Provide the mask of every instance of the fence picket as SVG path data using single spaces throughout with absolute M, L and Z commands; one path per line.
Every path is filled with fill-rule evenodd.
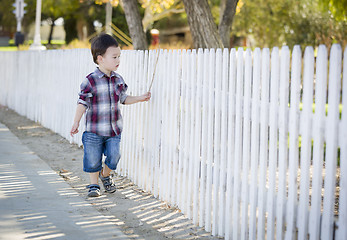
M 167 50 L 163 50 L 162 56 L 164 60 L 162 60 L 164 66 L 163 67 L 162 75 L 160 77 L 160 81 L 162 81 L 162 92 L 161 99 L 162 123 L 162 127 L 160 141 L 160 151 L 161 149 L 160 158 L 160 163 L 159 183 L 160 187 L 159 191 L 160 191 L 159 195 L 161 200 L 168 201 L 168 195 L 167 195 L 169 188 L 169 181 L 167 172 L 169 163 L 168 164 L 169 159 L 168 154 L 168 139 L 166 136 L 170 135 L 168 133 L 169 128 L 168 123 L 168 115 L 167 110 L 169 109 L 168 104 L 168 80 L 165 76 L 169 70 L 168 61 L 164 61 L 168 58 Z
M 303 128 L 301 145 L 300 166 L 300 191 L 297 223 L 298 221 L 298 239 L 307 239 L 307 227 L 309 200 L 310 174 L 309 167 L 311 160 L 311 144 L 312 134 L 311 134 L 313 93 L 313 86 L 314 64 L 314 52 L 312 47 L 308 47 L 305 49 L 304 60 L 304 65 L 303 88 L 303 105 L 302 124 Z
M 260 88 L 261 66 L 261 53 L 259 48 L 256 48 L 254 52 L 253 69 L 253 77 L 252 100 L 252 113 L 251 120 L 252 118 L 251 137 L 251 161 L 250 192 L 250 206 L 249 229 L 249 239 L 256 239 L 256 212 L 257 204 L 256 202 L 257 198 L 258 176 L 259 152 L 259 148 L 260 110 L 259 112 L 260 104 Z
M 179 202 L 179 195 L 178 191 L 179 187 L 179 181 L 178 177 L 180 176 L 179 173 L 179 143 L 180 139 L 179 135 L 180 129 L 180 96 L 181 80 L 180 82 L 181 76 L 181 50 L 177 50 L 179 51 L 174 51 L 174 68 L 175 70 L 173 75 L 174 89 L 173 97 L 175 105 L 174 110 L 175 118 L 173 119 L 176 128 L 172 130 L 175 134 L 176 133 L 173 138 L 174 146 L 174 161 L 173 174 L 174 174 L 173 178 L 174 178 L 172 191 L 173 205 L 174 203 L 177 207 L 178 206 Z
M 141 119 L 140 122 L 141 130 L 140 147 L 141 151 L 140 154 L 141 170 L 142 172 L 140 180 L 142 188 L 142 189 L 146 189 L 147 176 L 148 168 L 146 157 L 147 155 L 146 150 L 144 144 L 144 142 L 148 133 L 147 132 L 147 126 L 146 128 L 147 120 L 148 104 L 142 103 L 140 105 L 140 115 Z M 140 89 L 140 93 L 141 95 L 147 92 L 147 70 L 146 66 L 148 65 L 147 60 L 146 51 L 141 51 L 141 56 L 143 67 L 142 65 L 140 69 L 141 71 L 140 80 L 139 78 L 141 88 Z
M 141 137 L 140 133 L 141 131 L 138 120 L 136 120 L 135 123 L 136 128 L 135 139 L 135 166 L 137 166 L 134 172 L 134 176 L 135 182 L 140 188 L 141 186 L 140 179 L 142 173 L 140 173 L 141 169 L 140 150 L 141 152 L 140 145 L 140 137 Z M 140 71 L 136 71 L 137 73 L 135 76 L 135 81 L 136 91 L 135 95 L 140 95 L 140 80 L 141 76 Z M 141 64 L 141 56 L 140 52 L 142 51 L 137 51 L 136 54 L 136 58 L 137 66 Z M 140 116 L 140 104 L 136 104 L 135 106 L 134 104 L 135 112 L 135 116 Z
M 279 102 L 280 100 L 279 117 L 279 128 L 278 139 L 279 143 L 278 174 L 278 189 L 276 207 L 276 239 L 283 239 L 284 225 L 285 204 L 286 200 L 286 184 L 288 153 L 288 106 L 289 84 L 289 73 L 290 57 L 289 48 L 285 46 L 281 48 L 280 69 L 280 90 L 279 95 L 280 93 Z
M 233 220 L 233 239 L 239 239 L 239 234 L 240 212 L 239 208 L 240 204 L 240 182 L 241 170 L 240 164 L 242 157 L 242 144 L 238 144 L 242 142 L 242 110 L 243 88 L 244 61 L 244 55 L 243 49 L 239 48 L 237 54 L 237 69 L 236 76 L 237 80 L 236 87 L 236 108 L 235 131 L 235 147 L 234 170 L 234 179 L 233 200 L 232 204 Z
M 227 48 L 223 49 L 222 83 L 221 110 L 222 110 L 221 115 L 221 159 L 220 163 L 219 196 L 219 211 L 218 216 L 219 214 L 218 235 L 220 236 L 224 236 L 225 229 L 224 231 L 225 209 L 226 185 L 227 163 L 227 151 L 228 147 L 227 136 L 227 118 L 228 114 L 227 103 L 228 76 L 229 52 Z
M 136 163 L 136 150 L 135 152 L 136 146 L 136 141 L 137 141 L 135 129 L 132 129 L 131 134 L 131 140 L 132 144 L 131 149 L 133 149 L 131 157 L 131 169 L 130 171 L 131 175 L 130 175 L 136 185 L 136 171 L 135 166 L 137 166 Z M 135 125 L 136 123 L 136 105 L 132 105 L 131 108 L 131 125 Z M 136 95 L 137 91 L 136 79 L 137 73 L 136 71 L 133 71 L 132 78 L 133 79 L 132 82 L 133 82 L 132 86 L 133 95 Z M 136 63 L 137 60 L 136 53 L 135 51 L 132 55 L 132 60 Z
M 196 93 L 195 116 L 196 117 L 195 130 L 195 142 L 196 144 L 194 150 L 194 155 L 193 178 L 193 223 L 198 225 L 199 221 L 199 210 L 201 207 L 199 204 L 199 171 L 203 164 L 200 151 L 201 147 L 202 121 L 201 117 L 202 115 L 202 91 L 203 66 L 204 62 L 203 55 L 203 50 L 200 48 L 197 55 L 197 70 Z
M 232 204 L 233 182 L 233 173 L 234 151 L 235 141 L 234 137 L 235 129 L 235 100 L 234 95 L 235 97 L 236 83 L 236 50 L 232 48 L 230 52 L 229 63 L 229 75 L 228 98 L 228 141 L 227 139 L 228 145 L 227 157 L 228 161 L 227 168 L 226 191 L 226 202 L 225 213 L 226 211 L 225 220 L 225 239 L 230 239 L 232 232 L 231 233 L 232 226 Z
M 172 114 L 173 114 L 173 123 L 174 125 L 172 130 L 173 134 L 173 148 L 174 146 L 173 153 L 173 160 L 172 191 L 171 195 L 173 204 L 176 205 L 178 204 L 177 197 L 177 187 L 180 180 L 176 177 L 179 176 L 178 171 L 179 173 L 178 164 L 179 160 L 178 156 L 179 134 L 179 111 L 180 107 L 179 100 L 180 90 L 179 92 L 180 87 L 180 83 L 179 78 L 180 70 L 179 65 L 180 67 L 180 58 L 181 52 L 179 49 L 178 51 L 174 50 L 174 64 L 173 66 L 174 72 L 172 76 L 173 88 L 173 108 L 174 110 Z
M 154 191 L 154 178 L 155 174 L 154 167 L 155 167 L 154 160 L 154 151 L 156 151 L 155 147 L 155 132 L 152 130 L 149 135 L 148 138 L 148 150 L 149 172 L 149 188 L 153 193 Z M 155 119 L 153 119 L 153 117 L 155 110 L 155 102 L 157 97 L 155 94 L 155 90 L 157 83 L 155 83 L 157 82 L 153 83 L 152 92 L 152 101 L 149 102 L 150 111 L 149 114 L 149 128 L 154 129 L 156 125 Z M 149 64 L 148 71 L 149 85 L 146 85 L 149 87 L 151 83 L 155 66 L 154 67 L 155 62 L 155 58 L 158 53 L 154 51 L 149 51 Z
M 184 113 L 184 129 L 182 133 L 182 135 L 184 135 L 183 147 L 184 151 L 183 158 L 183 181 L 182 210 L 186 215 L 188 211 L 188 208 L 190 208 L 190 203 L 187 202 L 187 194 L 188 196 L 187 187 L 188 187 L 186 183 L 188 178 L 189 155 L 189 151 L 190 147 L 189 143 L 190 123 L 190 115 L 189 111 L 190 103 L 190 91 L 189 72 L 190 68 L 189 63 L 189 57 L 191 53 L 191 50 L 188 50 L 186 56 L 186 69 L 184 77 L 186 77 L 184 79 L 186 83 L 182 90 L 185 91 L 185 98 L 183 99 L 185 112 Z
M 339 210 L 339 215 L 337 235 L 337 239 L 340 240 L 347 239 L 347 227 L 343 227 L 347 225 L 347 161 L 347 112 L 346 108 L 347 104 L 347 47 L 344 52 L 343 75 L 343 89 L 342 93 L 343 93 L 342 103 L 345 108 L 342 112 L 341 123 L 340 147 L 341 151 L 340 156 L 340 189 Z
M 321 216 L 321 207 L 322 185 L 322 174 L 324 151 L 324 135 L 323 127 L 324 129 L 325 109 L 326 98 L 327 80 L 327 51 L 325 46 L 321 45 L 318 49 L 316 73 L 315 104 L 316 107 L 315 112 L 315 120 L 313 123 L 315 131 L 313 133 L 313 165 L 312 188 L 312 199 L 310 215 L 309 222 L 309 231 L 310 239 L 314 240 L 318 240 L 320 237 L 320 232 L 319 232 Z
M 123 142 L 127 143 L 126 144 L 126 151 L 124 157 L 124 159 L 126 159 L 124 166 L 125 167 L 124 172 L 124 176 L 130 177 L 130 173 L 129 172 L 131 168 L 130 162 L 132 151 L 130 151 L 131 147 L 130 141 L 131 137 L 131 129 L 125 127 L 123 137 Z M 129 94 L 131 89 L 132 89 L 132 81 L 131 83 L 132 78 L 129 79 L 128 76 L 134 71 L 128 71 L 128 70 L 130 66 L 127 64 L 130 58 L 130 52 L 126 52 L 122 54 L 127 57 L 126 58 L 124 63 L 119 66 L 120 70 L 124 69 L 123 71 L 126 73 L 124 77 L 130 80 L 126 81 L 129 86 L 128 91 L 127 89 L 127 94 Z M 124 111 L 123 116 L 127 118 L 128 120 L 128 124 L 132 123 L 131 122 L 132 117 L 130 113 L 131 113 L 132 108 L 125 108 Z
M 286 211 L 286 221 L 287 227 L 285 235 L 285 240 L 292 240 L 295 229 L 295 217 L 296 213 L 297 193 L 297 179 L 298 159 L 299 155 L 298 149 L 299 121 L 298 116 L 300 111 L 299 107 L 300 99 L 301 68 L 301 51 L 299 46 L 295 46 L 293 52 L 292 59 L 291 82 L 291 88 L 289 126 L 289 164 L 288 199 Z
M 325 163 L 326 175 L 324 181 L 324 191 L 323 210 L 321 234 L 321 239 L 333 239 L 334 223 L 334 216 L 336 172 L 337 163 L 336 161 L 337 157 L 338 137 L 337 139 L 338 131 L 339 109 L 341 82 L 341 69 L 342 53 L 340 45 L 334 44 L 331 49 L 330 57 L 329 76 L 329 82 L 328 103 L 329 105 L 326 128 L 326 154 Z
M 187 175 L 188 173 L 188 182 L 191 184 L 187 184 L 187 196 L 188 210 L 187 214 L 188 218 L 192 219 L 193 208 L 196 208 L 193 204 L 193 188 L 192 190 L 193 184 L 193 169 L 195 156 L 194 153 L 196 152 L 195 148 L 197 148 L 197 141 L 195 141 L 195 136 L 196 132 L 195 130 L 196 118 L 195 114 L 196 96 L 196 88 L 195 84 L 196 74 L 196 50 L 194 49 L 191 53 L 189 60 L 190 64 L 190 72 L 189 76 L 190 86 L 189 85 L 191 97 L 189 99 L 189 111 L 190 117 L 189 124 L 190 122 L 189 131 L 190 131 L 189 136 L 189 161 Z
M 221 89 L 222 81 L 221 83 L 222 73 L 222 53 L 221 49 L 217 49 L 216 54 L 216 58 L 215 81 L 215 102 L 214 107 L 215 105 L 214 118 L 214 140 L 213 153 L 214 151 L 213 160 L 213 175 L 212 180 L 213 184 L 212 197 L 212 214 L 213 218 L 212 225 L 212 235 L 216 235 L 218 230 L 218 214 L 219 192 L 218 194 L 219 186 L 220 167 L 221 147 Z
M 267 216 L 267 223 L 266 227 L 267 229 L 266 233 L 267 239 L 274 239 L 274 233 L 275 207 L 274 209 L 275 204 L 274 199 L 275 201 L 276 176 L 278 156 L 277 144 L 278 138 L 277 132 L 278 126 L 278 111 L 279 93 L 278 95 L 279 87 L 279 50 L 276 46 L 272 51 L 271 56 L 271 63 L 270 92 L 270 104 L 269 121 L 270 125 L 269 132 L 269 171 L 268 184 L 267 207 L 266 207 L 268 215 Z
M 184 149 L 184 139 L 185 141 L 184 132 L 185 128 L 184 127 L 184 118 L 185 120 L 184 109 L 185 107 L 184 100 L 186 92 L 185 89 L 185 83 L 184 81 L 186 73 L 186 54 L 187 54 L 186 50 L 183 50 L 181 54 L 181 67 L 182 71 L 180 75 L 180 89 L 181 95 L 179 101 L 180 99 L 180 111 L 179 130 L 180 134 L 179 145 L 179 150 L 178 181 L 178 185 L 177 198 L 178 206 L 183 212 L 183 199 L 182 201 L 183 195 L 182 197 L 183 189 L 184 182 L 180 181 L 183 179 L 183 170 L 184 152 L 183 147 Z
M 250 136 L 250 129 L 251 125 L 250 116 L 251 110 L 250 106 L 251 102 L 251 93 L 252 63 L 252 59 L 251 52 L 248 48 L 245 53 L 245 62 L 244 83 L 243 120 L 243 138 L 242 161 L 242 177 L 241 198 L 241 202 L 240 207 L 241 211 L 241 232 L 240 230 L 241 239 L 248 239 L 248 220 L 249 212 L 248 214 L 249 204 L 249 193 L 249 172 L 250 150 L 250 145 L 251 141 Z
M 266 193 L 266 175 L 267 169 L 268 147 L 268 124 L 269 118 L 268 114 L 269 110 L 269 65 L 270 58 L 269 53 L 269 49 L 262 49 L 262 53 L 261 86 L 261 104 L 260 137 L 260 141 L 259 178 L 258 211 L 258 224 L 257 239 L 260 240 L 265 239 L 265 215 Z
M 205 225 L 206 214 L 205 210 L 206 206 L 205 196 L 206 190 L 206 184 L 207 158 L 208 160 L 207 154 L 208 144 L 207 146 L 208 138 L 208 114 L 207 109 L 202 109 L 202 122 L 201 139 L 202 137 L 201 156 L 200 186 L 199 203 L 199 226 L 202 227 Z M 209 55 L 209 51 L 210 50 L 206 49 L 203 54 L 203 65 L 204 73 L 203 71 L 202 92 L 202 105 L 206 107 L 208 104 L 208 87 L 207 82 L 208 84 Z
M 168 153 L 167 157 L 169 163 L 167 171 L 168 172 L 167 176 L 169 187 L 168 185 L 167 194 L 168 202 L 172 203 L 173 205 L 177 203 L 173 199 L 175 184 L 176 186 L 175 171 L 176 167 L 175 163 L 177 163 L 175 157 L 175 136 L 177 135 L 174 131 L 177 127 L 174 122 L 175 118 L 177 103 L 174 96 L 176 91 L 175 87 L 177 80 L 175 77 L 175 72 L 177 68 L 176 64 L 176 60 L 175 58 L 176 54 L 170 49 L 168 56 L 168 67 L 169 75 L 167 80 L 168 82 L 168 89 L 167 93 L 168 99 L 168 112 L 169 110 L 168 119 L 169 124 L 168 129 L 168 136 L 173 136 L 168 139 Z
M 213 156 L 213 143 L 214 125 L 213 121 L 214 117 L 214 83 L 215 77 L 214 79 L 215 67 L 215 52 L 212 48 L 209 55 L 208 82 L 208 120 L 209 126 L 208 124 L 207 143 L 207 155 L 206 178 L 206 200 L 205 217 L 206 215 L 205 224 L 205 230 L 209 232 L 211 231 L 211 210 L 212 210 L 211 206 L 212 184 L 212 174 L 213 166 L 212 168 Z
M 159 185 L 160 177 L 160 140 L 162 125 L 162 112 L 161 103 L 163 95 L 162 89 L 163 83 L 163 78 L 164 74 L 162 68 L 163 62 L 163 50 L 158 50 L 159 52 L 158 58 L 158 62 L 154 61 L 155 65 L 157 62 L 157 67 L 153 69 L 157 70 L 155 77 L 153 85 L 154 85 L 153 92 L 157 97 L 155 100 L 155 105 L 154 114 L 158 117 L 154 118 L 155 123 L 154 132 L 154 155 L 153 159 L 154 163 L 154 181 L 153 192 L 154 196 L 158 198 L 160 189 L 159 190 L 160 184 Z
M 143 171 L 147 174 L 143 174 L 143 178 L 144 190 L 149 191 L 150 187 L 149 186 L 149 174 L 150 170 L 149 153 L 148 145 L 149 141 L 149 135 L 151 134 L 149 130 L 149 118 L 150 104 L 145 104 L 144 107 L 144 113 L 142 122 L 144 131 L 143 142 L 143 159 L 140 160 L 144 163 Z M 148 69 L 149 63 L 149 56 L 148 51 L 147 49 L 144 53 L 144 58 L 143 75 L 145 80 L 142 82 L 144 83 L 143 88 L 143 92 L 147 92 L 148 91 L 149 79 L 149 73 Z

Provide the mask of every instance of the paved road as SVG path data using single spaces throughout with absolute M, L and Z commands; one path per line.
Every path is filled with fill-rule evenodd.
M 23 239 L 67 239 L 71 240 L 98 239 L 129 239 L 120 230 L 117 224 L 121 221 L 112 216 L 105 216 L 101 214 L 81 197 L 59 176 L 42 160 L 19 141 L 17 137 L 12 134 L 6 126 L 0 123 L 0 239 L 8 240 Z

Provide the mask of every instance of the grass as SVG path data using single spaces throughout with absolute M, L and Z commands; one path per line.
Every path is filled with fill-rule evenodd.
M 4 47 L 0 47 L 0 51 L 16 51 L 19 49 L 15 46 L 8 46 Z
M 10 39 L 8 43 L 9 43 L 9 46 L 0 47 L 0 51 L 11 51 L 24 50 L 28 50 L 30 46 L 33 42 L 33 40 L 28 40 L 23 43 L 25 44 L 20 45 L 19 48 L 16 46 L 15 45 L 14 39 Z M 65 40 L 52 40 L 50 45 L 48 45 L 48 41 L 47 40 L 43 40 L 42 39 L 41 44 L 46 46 L 48 50 L 49 49 L 58 49 L 63 48 L 61 47 L 65 45 Z
M 51 40 L 51 44 L 56 45 L 63 45 L 65 44 L 65 40 Z M 31 45 L 33 42 L 33 40 L 28 40 L 24 42 L 24 45 Z M 14 39 L 10 39 L 9 41 L 9 45 L 15 45 L 15 43 Z M 48 44 L 48 40 L 41 40 L 41 44 L 46 45 L 44 44 Z

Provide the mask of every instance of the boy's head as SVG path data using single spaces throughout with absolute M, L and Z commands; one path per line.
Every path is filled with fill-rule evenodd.
M 91 44 L 91 52 L 93 57 L 93 61 L 97 64 L 99 64 L 97 60 L 97 59 L 99 55 L 103 56 L 106 52 L 109 47 L 117 47 L 119 46 L 117 41 L 111 36 L 107 34 L 102 34 L 93 39 L 93 40 Z

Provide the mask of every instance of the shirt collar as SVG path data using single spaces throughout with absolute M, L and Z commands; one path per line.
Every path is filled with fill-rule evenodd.
M 108 76 L 97 67 L 95 70 L 96 71 L 94 71 L 98 78 L 107 77 L 108 77 Z M 111 71 L 111 76 L 109 77 L 114 77 L 117 78 L 117 74 L 113 71 Z

